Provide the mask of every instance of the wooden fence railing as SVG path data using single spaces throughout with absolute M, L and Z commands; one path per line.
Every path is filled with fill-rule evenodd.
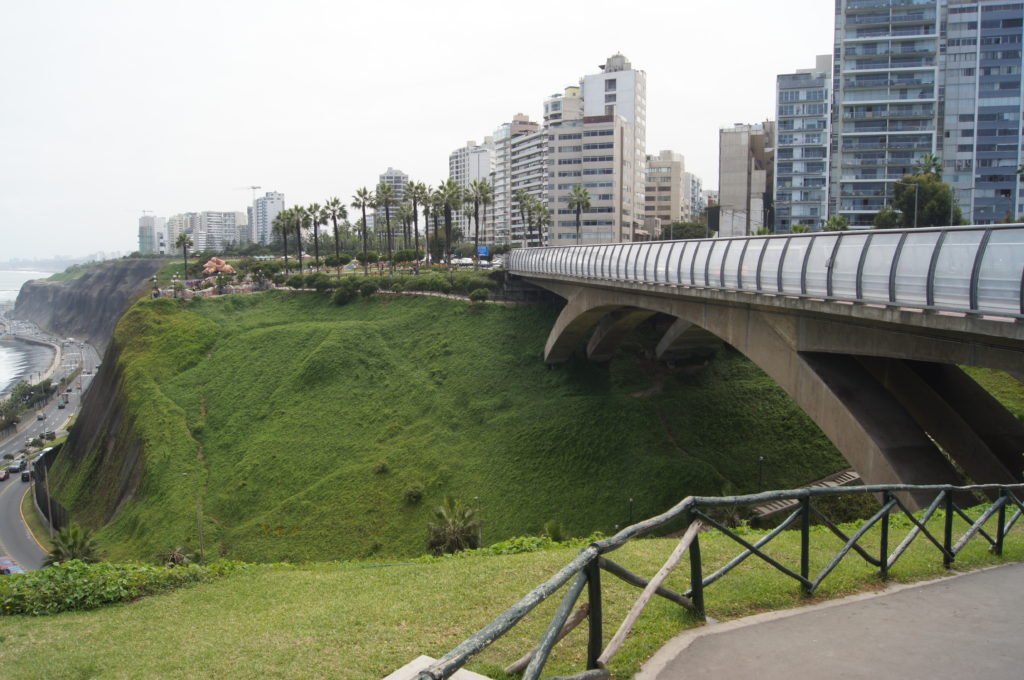
M 1024 484 L 990 485 L 966 486 L 932 485 L 928 486 L 896 485 L 797 489 L 727 497 L 688 497 L 666 512 L 623 529 L 614 536 L 589 545 L 557 573 L 418 675 L 416 680 L 441 680 L 448 677 L 512 628 L 544 600 L 572 580 L 537 647 L 505 670 L 509 673 L 522 672 L 524 680 L 537 680 L 554 646 L 586 617 L 589 629 L 586 670 L 563 680 L 594 680 L 611 676 L 607 667 L 650 600 L 657 594 L 705 618 L 704 590 L 751 556 L 756 556 L 798 582 L 803 592 L 811 595 L 851 551 L 876 568 L 884 579 L 914 540 L 923 535 L 939 552 L 947 569 L 971 539 L 982 535 L 994 553 L 1001 556 L 1006 535 L 1024 513 Z M 650 580 L 632 573 L 604 556 L 631 540 L 680 517 L 691 522 L 669 559 Z M 799 501 L 799 507 L 774 529 L 753 544 L 712 517 L 708 510 L 760 504 L 785 498 Z M 866 493 L 881 495 L 882 507 L 850 537 L 813 505 L 812 499 Z M 603 571 L 644 590 L 607 645 L 603 647 L 601 575 Z M 702 528 L 715 528 L 744 548 L 742 552 L 708 577 L 703 575 L 699 535 Z M 810 571 L 810 528 L 813 515 L 845 544 L 824 568 L 812 578 Z M 762 550 L 775 538 L 798 522 L 801 536 L 800 566 L 789 568 Z M 690 590 L 679 594 L 662 585 L 687 552 L 690 566 Z M 914 526 L 890 554 L 889 517 L 902 512 Z M 970 519 L 956 499 L 970 499 L 974 506 L 979 492 L 995 499 L 977 520 Z M 935 497 L 919 519 L 913 515 L 900 497 L 910 494 L 917 499 Z M 878 554 L 872 554 L 859 543 L 875 525 L 881 527 Z M 944 511 L 941 536 L 926 526 L 940 508 Z M 961 536 L 955 538 L 952 525 L 958 516 L 970 526 Z M 572 611 L 585 588 L 588 601 Z M 994 536 L 983 528 L 995 516 Z M 1015 510 L 1007 519 L 1007 509 Z

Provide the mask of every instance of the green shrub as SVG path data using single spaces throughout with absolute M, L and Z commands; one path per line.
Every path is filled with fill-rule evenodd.
M 424 489 L 422 485 L 418 483 L 415 483 L 406 488 L 403 494 L 403 497 L 406 503 L 410 505 L 418 504 L 422 501 L 424 494 Z
M 369 297 L 377 293 L 380 288 L 379 284 L 376 281 L 366 280 L 360 284 L 359 289 L 360 294 L 364 297 Z
M 487 300 L 489 296 L 489 291 L 484 288 L 478 288 L 469 293 L 469 300 L 476 302 L 482 302 Z
M 305 277 L 301 274 L 295 274 L 288 278 L 286 282 L 286 285 L 293 288 L 303 288 L 305 284 Z
M 244 566 L 240 563 L 221 561 L 205 567 L 193 564 L 172 568 L 135 564 L 85 563 L 75 559 L 44 569 L 0 579 L 0 613 L 10 615 L 15 614 L 44 615 L 67 611 L 92 609 L 109 603 L 122 602 L 212 579 Z
M 375 465 L 373 470 L 375 474 L 385 474 L 390 471 L 390 467 L 386 461 L 378 461 Z
M 544 523 L 544 533 L 552 542 L 559 543 L 564 540 L 563 528 L 560 522 L 552 519 Z
M 286 276 L 282 273 L 277 273 L 272 275 L 271 279 L 274 284 L 279 286 L 284 284 L 286 280 Z
M 318 272 L 305 275 L 305 287 L 313 288 L 319 292 L 324 292 L 336 286 L 336 279 L 332 278 L 323 272 Z
M 395 262 L 410 262 L 419 259 L 419 256 L 416 250 L 412 249 L 405 250 L 400 250 L 396 252 L 393 258 Z
M 348 277 L 339 284 L 333 296 L 332 300 L 334 304 L 339 306 L 347 304 L 357 297 L 358 293 L 358 284 L 352 277 Z

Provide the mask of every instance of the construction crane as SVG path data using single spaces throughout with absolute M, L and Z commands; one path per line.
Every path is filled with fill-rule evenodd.
M 235 190 L 252 190 L 253 205 L 255 205 L 255 191 L 263 187 L 256 185 L 250 185 L 248 186 L 235 188 Z

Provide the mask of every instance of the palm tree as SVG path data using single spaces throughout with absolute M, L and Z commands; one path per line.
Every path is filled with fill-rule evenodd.
M 333 231 L 336 259 L 338 263 L 337 273 L 340 280 L 341 275 L 340 252 L 340 244 L 338 224 L 338 220 L 345 220 L 348 216 L 345 205 L 336 197 L 332 197 L 326 201 L 324 210 L 327 218 L 330 219 L 333 225 Z
M 362 210 L 363 252 L 362 258 L 364 267 L 364 276 L 368 276 L 368 265 L 366 256 L 368 251 L 368 241 L 366 213 L 366 208 L 373 203 L 373 196 L 365 186 L 357 190 L 353 196 L 353 201 L 351 207 Z
M 486 220 L 487 206 L 493 204 L 494 196 L 494 187 L 486 180 L 482 180 L 480 184 L 480 203 L 483 209 L 485 226 L 486 224 Z M 493 238 L 493 231 L 492 233 L 492 240 Z
M 183 277 L 183 281 L 188 278 L 188 274 L 187 251 L 189 247 L 192 247 L 193 243 L 189 235 L 183 232 L 178 235 L 175 245 L 176 248 L 180 247 L 183 251 L 184 270 Z
M 285 275 L 289 273 L 287 241 L 287 235 L 291 228 L 291 209 L 283 209 L 274 218 L 272 225 L 272 232 L 281 236 L 283 241 L 285 265 Z
M 76 559 L 86 563 L 98 562 L 97 547 L 93 539 L 92 532 L 81 528 L 78 524 L 72 524 L 58 532 L 53 541 L 53 546 L 44 561 L 44 566 L 51 566 L 58 563 Z
M 581 212 L 591 208 L 589 192 L 580 184 L 576 184 L 569 195 L 568 208 L 575 211 L 575 220 L 577 244 L 580 240 Z
M 327 218 L 326 213 L 320 205 L 314 202 L 307 209 L 308 215 L 314 231 L 314 240 L 315 262 L 316 269 L 318 272 L 320 267 L 319 248 L 319 226 L 327 224 Z
M 479 264 L 479 215 L 480 207 L 484 202 L 490 185 L 484 180 L 473 180 L 470 184 L 466 193 L 467 200 L 472 203 L 473 209 L 473 216 L 475 225 L 474 236 L 474 268 L 478 268 Z
M 391 263 L 391 272 L 394 273 L 394 265 L 392 253 L 392 236 L 390 222 L 390 215 L 391 207 L 395 201 L 395 194 L 392 186 L 384 182 L 380 182 L 377 187 L 375 194 L 376 198 L 374 207 L 383 208 L 385 217 L 386 239 L 388 254 L 388 258 Z
M 402 225 L 403 231 L 403 249 L 408 251 L 410 243 L 410 227 L 412 220 L 412 208 L 411 204 L 407 202 L 403 202 L 398 207 L 397 217 Z
M 453 179 L 449 178 L 440 185 L 438 191 L 444 216 L 445 228 L 445 255 L 450 267 L 452 260 L 452 222 L 453 212 L 462 202 L 462 189 Z
M 544 244 L 543 237 L 543 228 L 551 224 L 551 220 L 549 211 L 540 199 L 532 196 L 528 206 L 529 222 L 536 225 L 538 244 L 542 248 Z
M 434 228 L 434 239 L 440 241 L 440 228 L 439 223 L 444 211 L 443 201 L 440 188 L 437 188 L 431 194 L 431 212 Z M 427 231 L 428 243 L 427 245 L 428 251 L 430 246 L 429 241 L 429 230 Z
M 476 518 L 476 510 L 445 494 L 442 505 L 434 512 L 436 523 L 429 526 L 430 537 L 428 541 L 428 550 L 435 555 L 458 552 L 463 550 L 476 548 L 480 546 L 482 522 Z
M 941 179 L 942 171 L 942 167 L 941 158 L 929 152 L 924 154 L 920 160 L 915 163 L 915 174 L 932 174 Z
M 298 248 L 299 274 L 303 274 L 302 255 L 303 246 L 302 245 L 303 231 L 307 225 L 310 218 L 308 210 L 301 206 L 297 206 L 292 209 L 292 220 L 291 225 L 296 234 Z
M 419 248 L 418 215 L 420 205 L 422 205 L 424 210 L 425 220 L 427 219 L 428 205 L 430 190 L 424 183 L 410 182 L 406 187 L 406 198 L 412 203 L 412 212 L 413 216 L 415 248 L 418 256 Z
M 529 231 L 529 224 L 527 219 L 531 201 L 531 196 L 525 189 L 521 188 L 515 191 L 513 197 L 518 207 L 520 214 L 523 233 L 523 248 L 528 247 Z

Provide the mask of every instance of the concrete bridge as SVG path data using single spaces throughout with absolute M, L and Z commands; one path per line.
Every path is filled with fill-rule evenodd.
M 566 304 L 548 338 L 544 358 L 547 363 L 561 363 L 583 348 L 591 361 L 609 361 L 620 343 L 638 324 L 659 313 L 674 319 L 655 350 L 658 358 L 666 359 L 718 340 L 733 345 L 772 377 L 807 412 L 868 484 L 960 483 L 964 475 L 978 483 L 1024 482 L 1024 425 L 960 369 L 959 364 L 1005 370 L 1024 381 L 1024 227 L 1020 224 L 922 229 L 827 232 L 774 236 L 539 248 L 511 251 L 508 260 L 509 271 L 566 299 Z

